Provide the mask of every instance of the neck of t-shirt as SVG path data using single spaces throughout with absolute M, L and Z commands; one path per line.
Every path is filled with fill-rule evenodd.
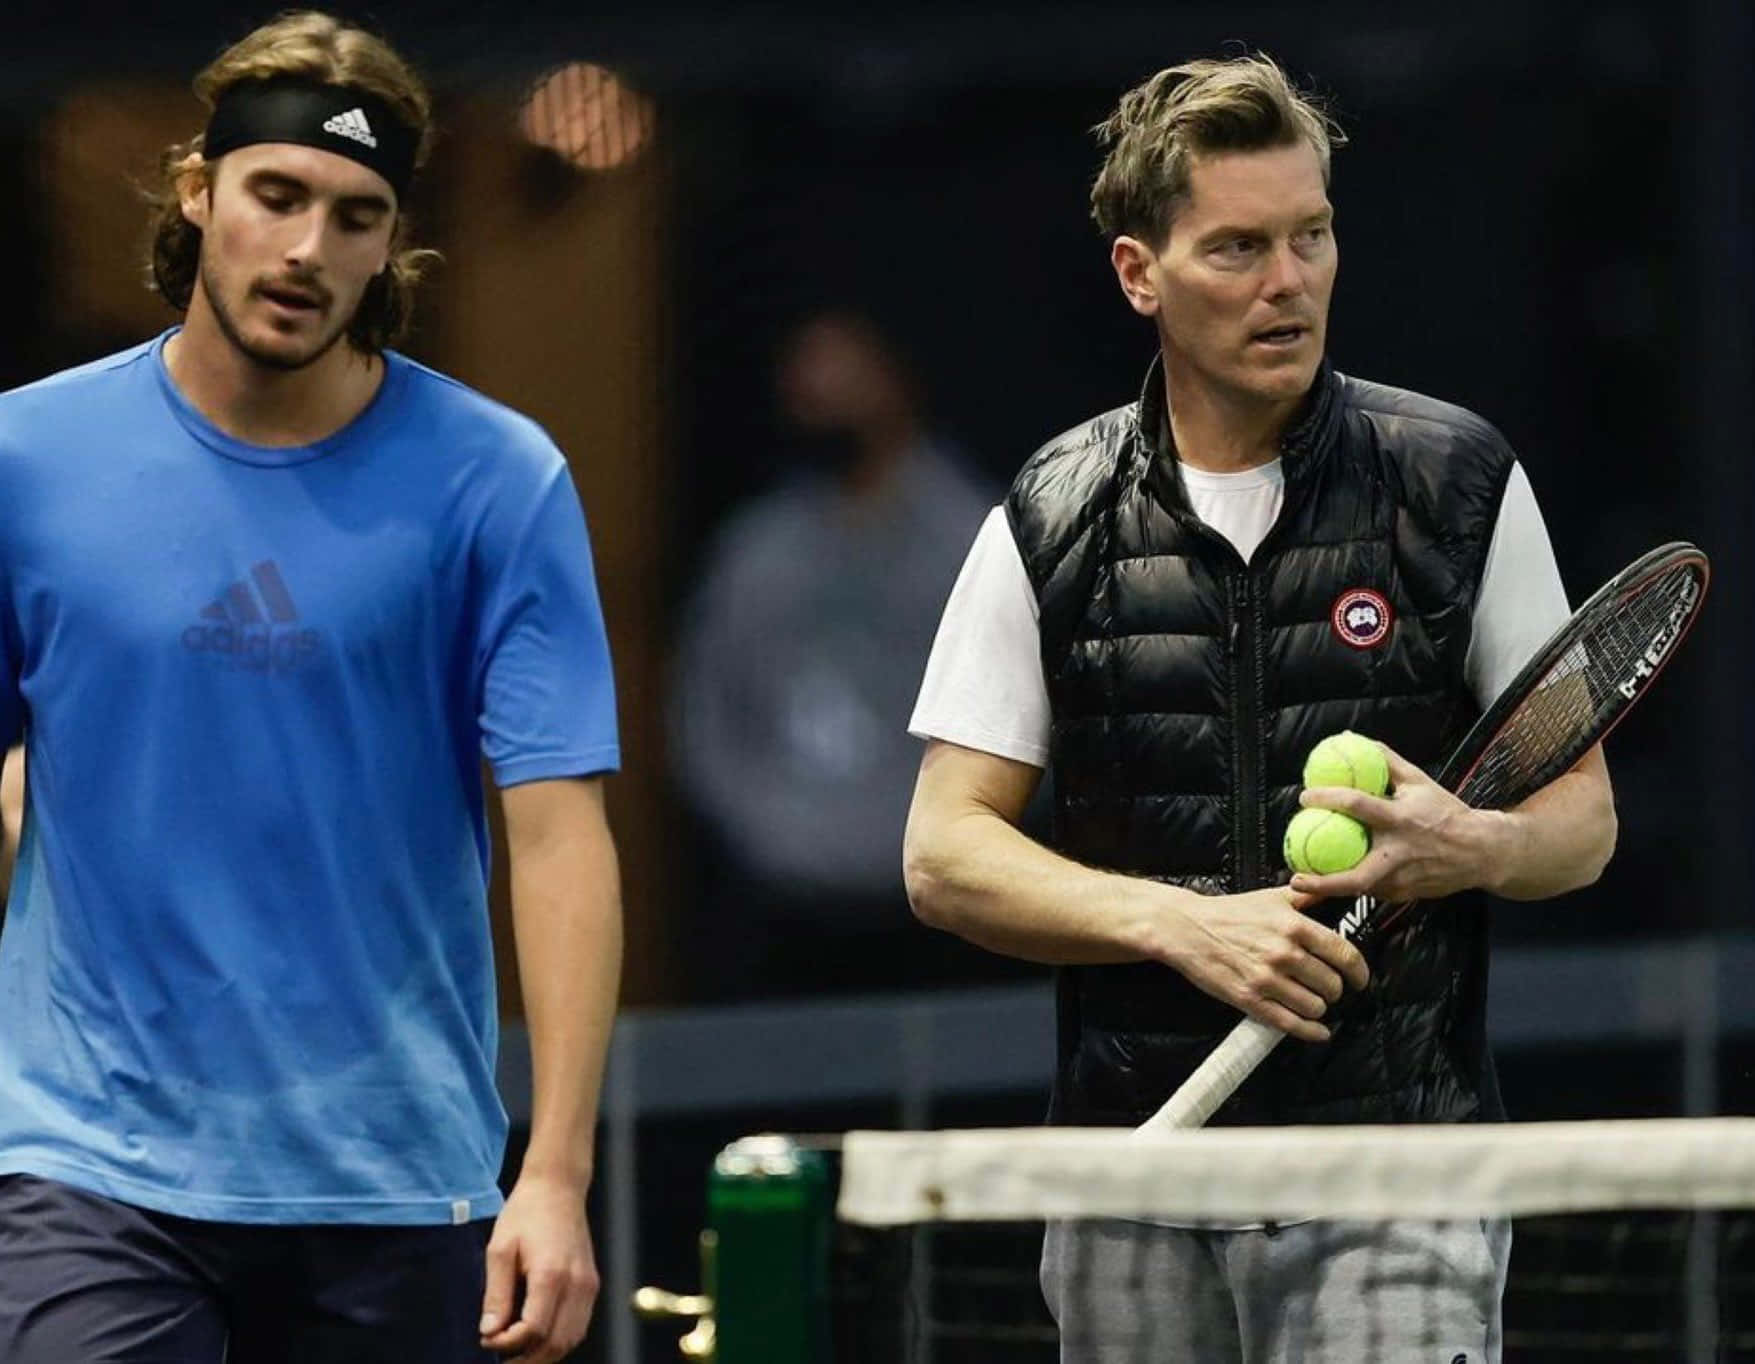
M 387 370 L 381 357 L 356 352 L 345 338 L 303 367 L 279 372 L 252 361 L 213 321 L 210 308 L 192 306 L 185 324 L 168 335 L 162 354 L 166 372 L 186 401 L 207 421 L 235 441 L 262 448 L 303 448 L 314 446 L 346 429 L 374 403 Z
M 1181 472 L 1186 485 L 1191 488 L 1222 494 L 1246 492 L 1265 487 L 1284 484 L 1283 461 L 1277 457 L 1262 464 L 1238 471 L 1219 472 L 1195 467 L 1185 463 L 1181 464 Z

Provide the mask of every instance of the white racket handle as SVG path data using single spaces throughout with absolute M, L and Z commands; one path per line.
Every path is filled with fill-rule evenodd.
M 1135 1136 L 1161 1135 L 1167 1131 L 1200 1128 L 1286 1036 L 1281 1030 L 1247 1017 L 1222 1041 L 1152 1117 L 1135 1129 Z
M 1152 1117 L 1135 1129 L 1135 1135 L 1151 1135 L 1202 1127 L 1286 1036 L 1282 1031 L 1247 1017 L 1232 1030 Z M 1388 925 L 1410 906 L 1406 903 L 1385 907 L 1370 896 L 1360 896 L 1335 927 L 1343 938 L 1352 941 L 1367 925 Z

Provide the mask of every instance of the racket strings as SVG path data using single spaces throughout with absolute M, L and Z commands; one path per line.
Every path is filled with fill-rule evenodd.
M 1649 685 L 1688 624 L 1705 588 L 1700 564 L 1683 559 L 1638 585 L 1612 607 L 1581 620 L 1578 635 L 1557 644 L 1549 667 L 1491 740 L 1455 790 L 1466 803 L 1477 808 L 1503 808 L 1542 788 L 1577 761 Z

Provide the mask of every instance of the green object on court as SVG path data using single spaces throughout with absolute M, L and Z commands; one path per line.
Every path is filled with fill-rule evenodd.
M 1309 807 L 1298 812 L 1289 823 L 1283 845 L 1286 863 L 1293 871 L 1311 874 L 1331 874 L 1351 869 L 1363 859 L 1370 847 L 1369 829 L 1359 821 L 1342 813 Z
M 1389 782 L 1388 765 L 1381 745 L 1353 731 L 1343 731 L 1323 739 L 1314 746 L 1307 758 L 1303 774 L 1304 786 L 1309 787 L 1350 787 L 1379 797 L 1387 793 Z
M 725 1148 L 713 1163 L 708 1186 L 708 1224 L 718 1241 L 715 1304 L 717 1327 L 716 1364 L 819 1364 L 830 1358 L 829 1259 L 833 1213 L 829 1174 L 824 1157 L 787 1137 L 767 1135 L 742 1139 Z

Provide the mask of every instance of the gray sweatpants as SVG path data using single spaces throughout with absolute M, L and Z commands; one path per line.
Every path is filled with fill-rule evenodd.
M 1269 1230 L 1209 1231 L 1112 1221 L 1049 1224 L 1042 1264 L 1042 1289 L 1061 1331 L 1061 1364 L 1391 1364 L 1500 1364 L 1501 1306 L 1512 1233 L 1509 1222 L 1468 1220 L 1451 1222 L 1307 1222 Z

